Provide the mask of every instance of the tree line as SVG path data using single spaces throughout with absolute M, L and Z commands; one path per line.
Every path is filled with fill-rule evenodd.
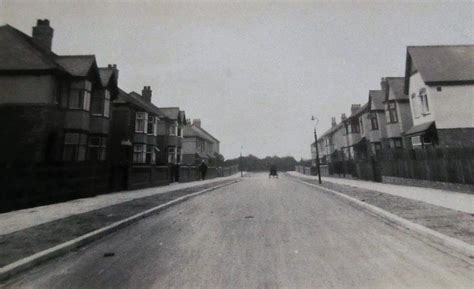
M 240 157 L 232 159 L 225 160 L 224 164 L 227 166 L 238 165 L 238 166 L 242 165 L 242 171 L 268 171 L 272 165 L 275 165 L 278 171 L 293 171 L 298 163 L 294 157 L 290 156 L 282 157 L 274 156 L 272 157 L 268 156 L 262 159 L 250 154 L 251 155 L 246 156 L 242 156 L 242 160 L 240 160 Z

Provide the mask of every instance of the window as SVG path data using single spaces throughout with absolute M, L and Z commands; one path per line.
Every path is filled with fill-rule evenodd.
M 151 164 L 155 164 L 156 160 L 156 156 L 155 149 L 156 151 L 156 146 L 147 145 L 146 156 L 146 163 Z
M 181 127 L 182 126 L 178 126 L 177 131 L 177 135 L 180 137 L 184 136 L 183 135 L 183 131 Z
M 387 122 L 390 123 L 397 123 L 398 121 L 398 117 L 397 113 L 396 104 L 395 102 L 389 102 L 388 105 L 387 117 L 388 116 Z
M 376 153 L 380 152 L 382 148 L 381 143 L 379 142 L 375 142 L 371 145 L 373 145 L 373 152 Z
M 426 92 L 426 88 L 425 90 L 424 88 L 420 90 L 420 92 L 419 96 L 421 105 L 421 113 L 424 115 L 426 115 L 430 113 L 429 105 L 428 102 L 428 98 Z
M 140 133 L 145 133 L 147 130 L 147 119 L 148 117 L 146 112 L 136 112 L 135 131 L 135 132 Z
M 351 122 L 351 133 L 359 133 L 360 131 L 360 129 L 358 119 L 352 119 Z
M 169 148 L 168 149 L 168 163 L 175 163 L 176 161 L 176 148 L 172 147 L 171 147 Z
M 181 149 L 178 148 L 177 151 L 177 163 L 180 163 L 181 161 Z
M 364 133 L 363 118 L 364 117 L 360 117 L 359 120 L 360 131 L 363 135 Z
M 177 128 L 176 124 L 172 124 L 174 125 L 170 125 L 169 130 L 169 135 L 172 136 L 176 136 L 177 134 Z
M 107 145 L 107 141 L 106 137 L 98 136 L 90 136 L 89 140 L 89 144 L 88 159 L 94 161 L 105 161 L 106 159 Z
M 137 163 L 142 164 L 146 162 L 146 145 L 144 144 L 134 144 L 133 149 L 133 163 Z
M 105 90 L 104 99 L 104 115 L 105 117 L 109 117 L 110 113 L 110 94 L 109 90 Z
M 65 133 L 64 139 L 63 156 L 63 161 L 84 161 L 86 157 L 87 145 L 87 134 L 79 133 Z
M 90 110 L 91 98 L 91 92 L 92 86 L 91 82 L 87 81 L 82 81 L 80 82 L 76 82 L 72 83 L 70 91 L 69 96 L 68 108 L 73 109 L 82 109 L 88 111 Z
M 156 136 L 157 134 L 157 124 L 158 118 L 153 116 L 148 116 L 147 134 L 153 135 Z
M 411 96 L 412 111 L 415 118 L 421 117 L 420 116 L 419 104 L 415 93 L 414 92 Z
M 373 112 L 375 111 L 371 112 L 370 111 L 369 118 L 370 116 L 371 125 L 371 129 L 374 130 L 378 130 L 378 123 L 377 116 L 377 112 Z

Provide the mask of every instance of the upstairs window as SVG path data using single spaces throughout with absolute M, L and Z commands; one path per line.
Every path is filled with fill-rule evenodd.
M 90 111 L 92 83 L 88 81 L 82 81 L 78 82 L 73 82 L 70 89 L 69 94 L 68 105 L 67 107 L 71 109 L 81 109 L 86 111 Z
M 133 163 L 142 164 L 144 164 L 146 161 L 146 149 L 147 149 L 145 144 L 134 144 L 133 149 Z
M 388 109 L 386 113 L 387 113 L 387 122 L 392 123 L 398 123 L 398 118 L 396 104 L 395 102 L 389 102 L 388 105 Z
M 169 135 L 172 136 L 176 136 L 177 134 L 177 125 L 175 124 L 171 125 L 169 127 Z
M 364 117 L 360 117 L 359 120 L 360 131 L 363 135 L 364 133 L 363 118 Z
M 358 119 L 352 119 L 351 122 L 351 133 L 360 133 L 360 130 L 359 123 Z
M 88 159 L 94 161 L 105 161 L 106 159 L 107 145 L 107 141 L 106 137 L 98 136 L 91 136 L 89 139 L 89 144 Z
M 93 94 L 91 104 L 91 111 L 93 115 L 109 117 L 110 111 L 110 94 L 109 90 L 103 90 L 105 91 L 95 93 Z
M 138 133 L 143 133 L 147 132 L 147 124 L 148 114 L 145 112 L 136 112 L 135 128 L 135 132 Z
M 379 129 L 377 116 L 377 112 L 373 112 L 375 111 L 371 112 L 370 111 L 369 118 L 370 116 L 371 125 L 371 129 L 373 130 L 377 130 Z
M 79 133 L 65 133 L 64 139 L 63 156 L 63 161 L 83 161 L 86 159 L 87 145 L 87 134 Z
M 420 117 L 419 103 L 417 99 L 417 97 L 415 93 L 414 92 L 411 96 L 411 100 L 412 110 L 413 114 L 415 117 L 416 118 Z
M 157 134 L 157 132 L 158 118 L 153 116 L 148 116 L 147 133 L 147 134 L 156 136 Z
M 421 113 L 425 115 L 430 114 L 430 111 L 426 89 L 424 89 L 424 88 L 420 90 L 419 98 L 420 98 L 421 109 Z

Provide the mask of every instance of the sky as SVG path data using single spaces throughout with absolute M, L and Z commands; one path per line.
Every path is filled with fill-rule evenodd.
M 403 2 L 386 1 L 328 2 L 319 1 L 293 2 L 247 1 L 243 2 L 163 1 L 22 1 L 0 0 L 0 24 L 9 24 L 30 35 L 37 19 L 49 19 L 54 30 L 53 51 L 58 54 L 95 54 L 99 66 L 116 63 L 120 71 L 119 85 L 123 90 L 140 92 L 144 85 L 151 86 L 153 93 L 152 102 L 159 107 L 178 106 L 185 111 L 188 119 L 200 118 L 203 127 L 221 141 L 221 153 L 228 158 L 251 154 L 261 157 L 270 156 L 294 156 L 297 160 L 310 158 L 310 144 L 314 141 L 312 115 L 318 119 L 317 130 L 321 134 L 329 128 L 332 115 L 339 120 L 341 113 L 349 114 L 351 104 L 367 103 L 369 89 L 380 89 L 380 78 L 386 76 L 404 76 L 406 46 L 412 45 L 474 44 L 474 2 L 407 1 Z

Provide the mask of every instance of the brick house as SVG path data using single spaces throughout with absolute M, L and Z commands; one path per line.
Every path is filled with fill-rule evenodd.
M 385 92 L 382 90 L 370 90 L 369 93 L 368 105 L 368 109 L 366 118 L 367 122 L 365 135 L 366 133 L 366 140 L 367 138 L 368 151 L 370 155 L 375 155 L 383 149 L 387 145 L 384 143 L 387 136 L 386 128 L 385 105 L 384 107 Z
M 118 190 L 133 189 L 166 184 L 169 182 L 166 151 L 168 138 L 168 129 L 170 122 L 163 112 L 151 102 L 152 96 L 152 91 L 150 86 L 145 86 L 140 94 L 136 92 L 127 93 L 120 89 L 117 99 L 113 101 L 113 112 L 114 116 L 112 129 L 113 179 L 113 184 L 114 190 Z
M 1 182 L 4 192 L 2 196 L 4 206 L 19 207 L 50 202 L 109 191 L 109 172 L 110 106 L 110 101 L 116 98 L 118 73 L 116 65 L 98 69 L 94 55 L 58 55 L 51 51 L 53 32 L 48 20 L 38 20 L 31 37 L 9 25 L 0 26 L 0 115 L 3 119 L 0 125 L 0 154 Z
M 160 111 L 169 119 L 168 134 L 168 140 L 166 144 L 167 159 L 167 163 L 176 165 L 182 163 L 182 155 L 183 133 L 184 127 L 186 124 L 185 112 L 180 110 L 178 107 L 159 107 Z
M 403 134 L 410 138 L 414 148 L 434 145 L 445 147 L 474 146 L 474 104 L 473 100 L 474 90 L 474 45 L 448 45 L 446 46 L 409 46 L 407 50 L 404 93 L 408 95 L 412 114 L 413 126 Z
M 183 155 L 182 164 L 193 165 L 198 164 L 204 161 L 208 163 L 212 162 L 216 158 L 216 154 L 219 154 L 219 141 L 213 136 L 201 127 L 201 120 L 195 118 L 191 124 L 187 124 L 184 128 L 183 143 L 182 149 Z
M 408 138 L 403 138 L 403 133 L 413 126 L 411 111 L 408 96 L 404 91 L 404 87 L 405 79 L 402 77 L 387 77 L 381 79 L 381 85 L 385 95 L 384 98 L 384 104 L 386 124 L 386 135 L 385 146 L 389 148 L 411 148 L 411 143 Z

